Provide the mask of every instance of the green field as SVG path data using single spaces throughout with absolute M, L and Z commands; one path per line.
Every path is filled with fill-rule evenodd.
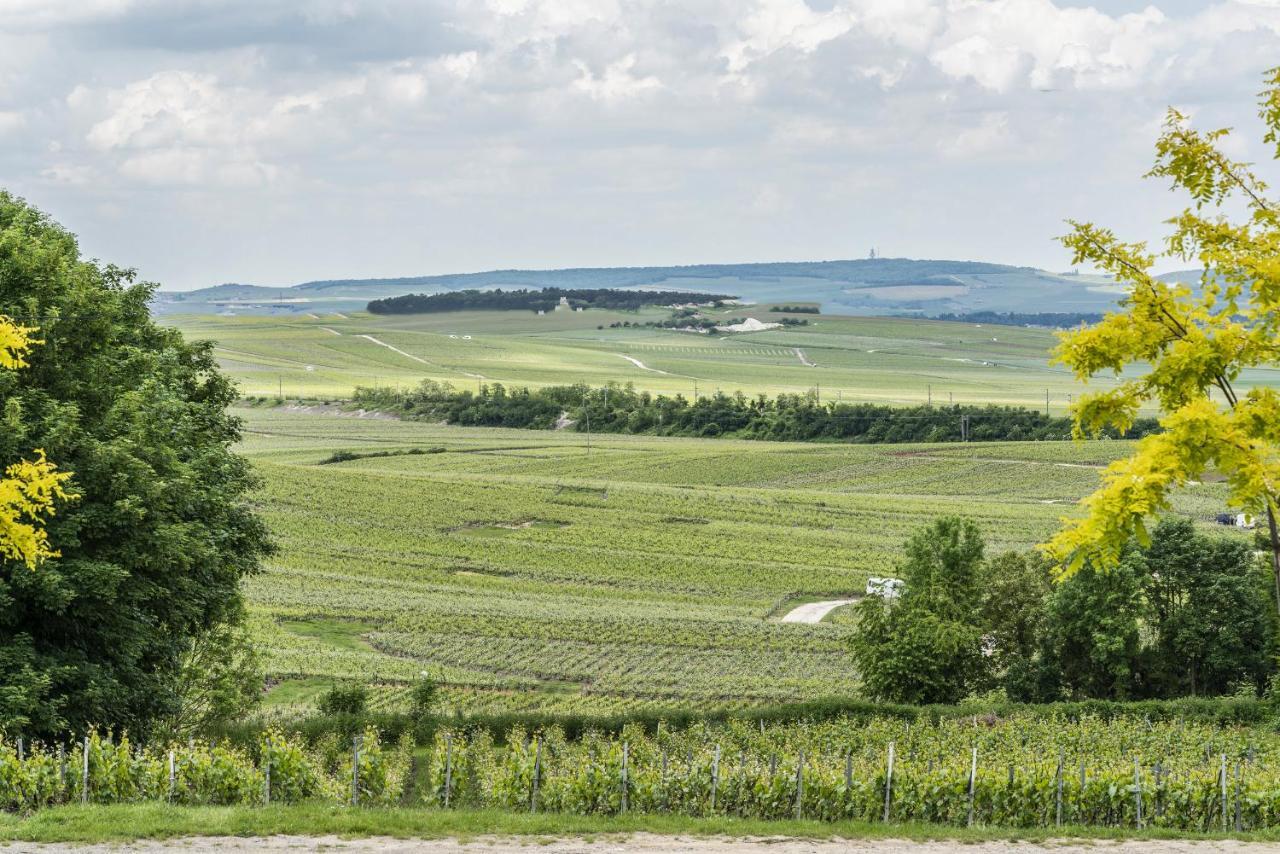
M 366 315 L 287 318 L 265 317 L 181 317 L 167 319 L 192 337 L 216 340 L 221 363 L 247 396 L 349 397 L 355 385 L 413 385 L 424 378 L 447 381 L 465 389 L 486 381 L 521 386 L 579 383 L 600 386 L 612 381 L 689 396 L 717 391 L 773 394 L 820 389 L 823 399 L 896 403 L 935 401 L 1017 403 L 1042 407 L 1049 389 L 1053 411 L 1061 413 L 1076 388 L 1069 373 L 1046 363 L 1055 336 L 1048 330 L 885 318 L 815 317 L 812 326 L 721 336 L 652 329 L 609 329 L 611 321 L 661 319 L 668 312 L 656 309 L 635 313 L 592 311 L 538 316 L 528 312 L 470 312 L 392 317 Z M 725 308 L 725 316 L 755 316 L 766 322 L 779 315 Z M 399 353 L 363 336 L 370 336 L 403 352 Z
M 1050 330 L 895 318 L 809 316 L 812 326 L 725 335 L 705 335 L 661 329 L 608 328 L 609 322 L 665 319 L 667 310 L 649 309 L 636 313 L 597 311 L 536 315 L 530 312 L 463 312 L 406 316 L 338 315 L 283 317 L 243 316 L 165 317 L 191 337 L 217 341 L 219 360 L 246 396 L 348 398 L 356 385 L 411 387 L 426 377 L 470 389 L 485 381 L 530 387 L 577 383 L 602 386 L 610 382 L 633 383 L 639 388 L 686 395 L 741 391 L 749 395 L 805 392 L 818 387 L 822 399 L 890 403 L 945 402 L 1018 404 L 1042 409 L 1048 391 L 1051 413 L 1061 414 L 1081 387 L 1068 372 L 1047 362 L 1056 338 Z M 767 322 L 781 316 L 760 308 L 726 307 L 724 316 L 753 316 Z M 1255 370 L 1242 384 L 1280 384 L 1280 374 Z
M 244 450 L 266 478 L 261 507 L 282 548 L 265 572 L 246 583 L 255 627 L 277 681 L 272 703 L 306 703 L 338 676 L 383 683 L 378 701 L 395 705 L 405 683 L 426 669 L 447 682 L 445 708 L 619 711 L 654 705 L 741 705 L 849 693 L 856 684 L 846 652 L 847 622 L 838 618 L 819 625 L 782 624 L 775 619 L 797 602 L 859 593 L 868 575 L 890 573 L 906 535 L 941 514 L 963 513 L 980 523 L 992 550 L 1028 547 L 1050 533 L 1071 503 L 1095 486 L 1098 466 L 1129 448 L 1125 442 L 859 446 L 597 436 L 588 455 L 583 434 L 448 427 L 418 423 L 292 413 L 248 408 Z M 1202 519 L 1221 507 L 1224 487 L 1207 482 L 1179 499 L 1178 510 Z M 389 456 L 320 465 L 336 450 L 394 452 Z M 398 452 L 441 447 L 444 452 L 416 455 Z

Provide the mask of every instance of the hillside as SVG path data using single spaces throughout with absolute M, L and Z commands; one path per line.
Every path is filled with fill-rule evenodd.
M 687 290 L 732 294 L 757 302 L 816 302 L 831 314 L 929 316 L 946 312 L 1015 311 L 1099 312 L 1112 308 L 1120 289 L 1102 277 L 1052 273 L 1031 268 L 970 261 L 896 259 L 885 258 L 852 260 L 543 270 L 508 270 L 389 279 L 315 281 L 279 288 L 242 284 L 226 284 L 183 293 L 162 292 L 153 306 L 158 314 L 206 314 L 224 312 L 274 314 L 361 310 L 371 300 L 416 293 L 437 293 L 462 289 L 513 288 L 611 288 Z

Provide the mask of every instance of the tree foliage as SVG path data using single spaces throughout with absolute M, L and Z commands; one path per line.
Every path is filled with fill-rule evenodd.
M 1190 205 L 1169 221 L 1172 230 L 1161 253 L 1153 253 L 1142 243 L 1125 243 L 1106 227 L 1072 221 L 1073 231 L 1062 239 L 1078 263 L 1092 263 L 1129 287 L 1122 311 L 1107 315 L 1100 323 L 1063 335 L 1055 356 L 1082 380 L 1136 365 L 1150 366 L 1141 376 L 1124 378 L 1113 390 L 1082 395 L 1072 410 L 1078 436 L 1110 425 L 1123 430 L 1145 405 L 1160 408 L 1163 432 L 1142 439 L 1132 456 L 1109 465 L 1100 488 L 1082 502 L 1088 515 L 1069 522 L 1046 546 L 1068 575 L 1090 563 L 1104 569 L 1116 566 L 1131 535 L 1146 543 L 1145 518 L 1169 508 L 1169 494 L 1215 467 L 1227 477 L 1232 505 L 1269 517 L 1278 603 L 1280 607 L 1280 544 L 1274 516 L 1280 489 L 1280 393 L 1271 388 L 1236 389 L 1242 370 L 1280 364 L 1280 207 L 1266 195 L 1268 188 L 1249 165 L 1231 160 L 1221 149 L 1228 130 L 1197 131 L 1182 112 L 1171 109 L 1156 147 L 1156 162 L 1148 176 L 1166 179 L 1190 198 Z M 1264 139 L 1280 160 L 1280 67 L 1267 73 L 1261 100 Z M 1160 257 L 1198 262 L 1202 271 L 1197 286 L 1165 283 L 1151 272 Z M 1242 222 L 1231 222 L 1226 214 L 1241 206 L 1246 213 Z
M 9 465 L 0 479 L 0 557 L 20 562 L 33 569 L 43 560 L 59 555 L 49 547 L 42 520 L 54 514 L 57 502 L 74 497 L 64 487 L 71 473 L 57 471 L 56 466 L 47 460 L 42 449 L 34 449 L 35 460 L 20 460 Z M 44 343 L 31 337 L 35 329 L 18 325 L 7 317 L 0 315 L 0 369 L 13 370 L 27 367 L 26 356 L 34 345 Z
M 870 595 L 856 606 L 858 629 L 852 641 L 853 658 L 867 695 L 876 699 L 914 703 L 955 703 L 977 687 L 985 668 L 982 651 L 982 630 L 975 620 L 980 600 L 978 576 L 983 559 L 983 542 L 979 531 L 972 521 L 947 516 L 916 533 L 906 544 L 905 562 L 897 569 L 905 584 L 905 591 L 897 601 Z
M 256 481 L 247 463 L 229 450 L 239 436 L 239 424 L 225 409 L 235 398 L 234 388 L 218 369 L 209 343 L 186 343 L 178 332 L 152 323 L 147 305 L 155 286 L 136 283 L 132 271 L 81 259 L 74 237 L 21 200 L 0 191 L 0 312 L 23 324 L 38 325 L 45 343 L 26 354 L 24 370 L 0 372 L 0 459 L 20 458 L 27 449 L 40 448 L 74 473 L 79 499 L 47 521 L 48 545 L 62 555 L 36 572 L 14 570 L 22 564 L 11 559 L 0 565 L 0 727 L 43 736 L 91 725 L 127 727 L 137 735 L 179 706 L 181 662 L 193 639 L 236 618 L 241 609 L 240 581 L 270 548 L 265 530 L 245 498 Z

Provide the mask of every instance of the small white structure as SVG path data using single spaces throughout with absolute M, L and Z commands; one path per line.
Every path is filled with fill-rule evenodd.
M 538 310 L 537 313 L 540 317 L 545 315 L 545 310 Z
M 580 306 L 575 308 L 575 311 L 580 313 L 584 311 L 583 307 Z
M 884 578 L 878 577 L 870 577 L 867 582 L 866 589 L 866 595 L 880 596 L 886 599 L 895 599 L 901 596 L 905 588 L 905 582 L 901 579 L 888 577 Z
M 567 297 L 562 296 L 559 301 L 559 302 L 555 308 L 556 311 L 569 310 L 570 306 Z
M 1244 513 L 1236 514 L 1234 523 L 1237 528 L 1247 529 L 1251 529 L 1255 528 L 1256 524 L 1254 517 L 1250 514 Z

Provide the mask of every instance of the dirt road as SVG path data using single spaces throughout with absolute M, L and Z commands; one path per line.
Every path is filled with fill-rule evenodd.
M 833 610 L 844 605 L 854 604 L 858 599 L 845 599 L 806 603 L 796 607 L 781 618 L 781 622 L 788 623 L 804 623 L 815 624 L 821 622 L 823 618 Z
M 541 837 L 492 838 L 480 837 L 467 840 L 413 840 L 374 838 L 348 840 L 333 836 L 312 837 L 282 836 L 251 838 L 223 837 L 190 837 L 163 842 L 153 841 L 79 846 L 59 844 L 39 845 L 22 843 L 0 844 L 0 852 L 43 852 L 50 854 L 69 852 L 141 852 L 180 851 L 189 854 L 245 854 L 258 851 L 293 852 L 351 852 L 355 854 L 509 854 L 597 854 L 602 851 L 623 854 L 793 854 L 945 854 L 1010 854 L 1014 852 L 1042 852 L 1046 854 L 1249 854 L 1280 851 L 1280 844 L 1246 843 L 1231 841 L 1134 841 L 1054 840 L 1042 843 L 1018 842 L 914 842 L 898 840 L 808 840 L 774 837 L 740 839 L 679 837 L 634 834 L 626 836 L 599 836 L 588 839 L 549 839 Z

